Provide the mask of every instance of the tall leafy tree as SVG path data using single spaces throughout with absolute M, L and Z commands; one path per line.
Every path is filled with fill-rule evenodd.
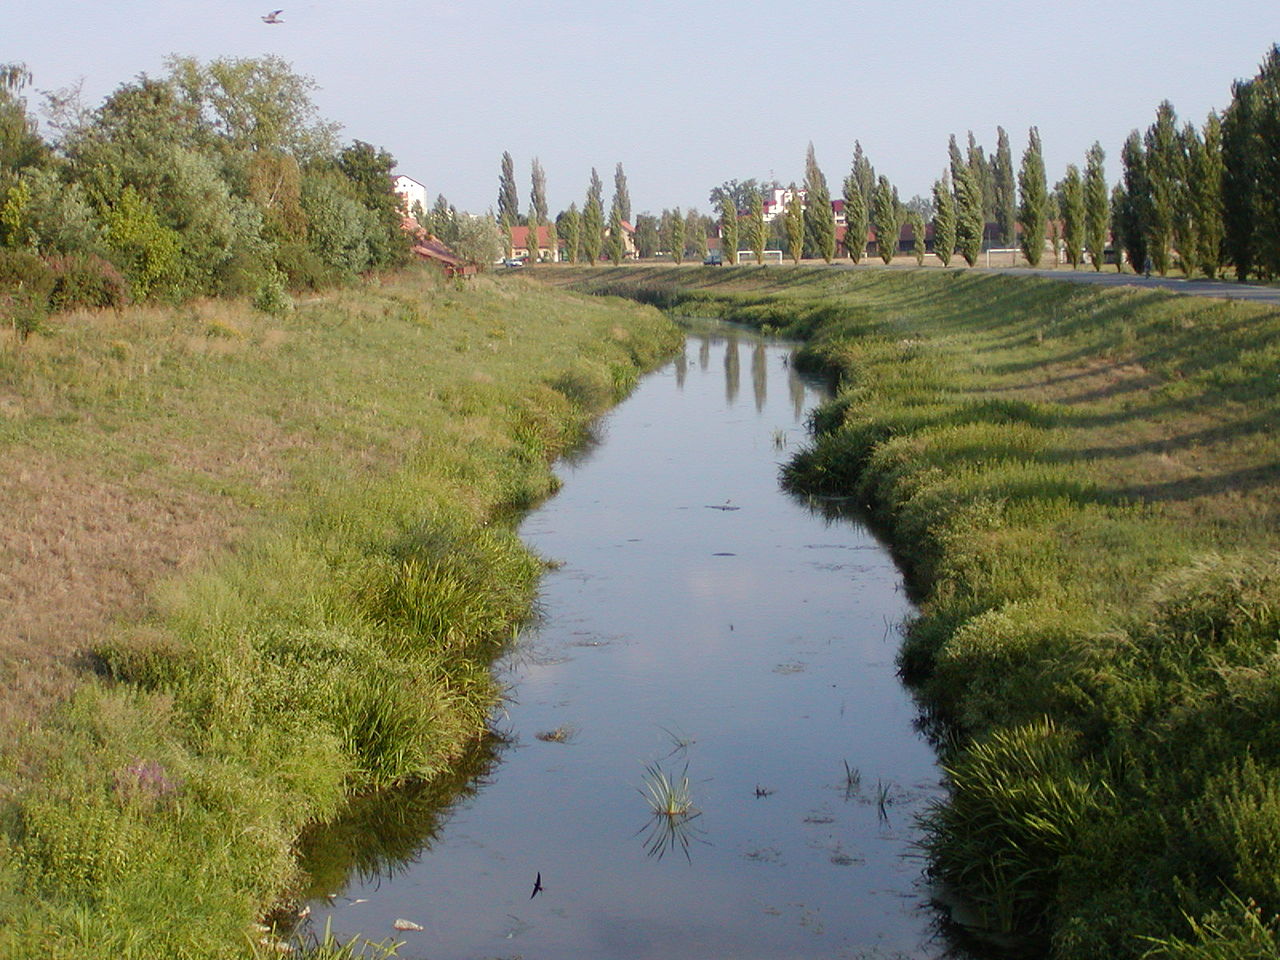
M 1101 271 L 1104 255 L 1111 218 L 1110 204 L 1104 166 L 1105 152 L 1099 143 L 1095 142 L 1087 152 L 1084 182 L 1085 232 L 1085 244 L 1089 251 L 1095 271 Z
M 1193 123 L 1187 122 L 1179 135 L 1179 145 L 1182 155 L 1182 174 L 1176 185 L 1173 231 L 1173 240 L 1180 266 L 1187 277 L 1202 269 L 1207 273 L 1211 269 L 1201 263 L 1202 244 L 1200 234 L 1201 222 L 1196 209 L 1195 171 L 1205 165 L 1205 146 L 1199 132 Z
M 992 180 L 994 207 L 994 219 L 997 226 L 999 245 L 1004 248 L 1012 247 L 1015 237 L 1017 213 L 1017 192 L 1009 137 L 1003 127 L 997 127 L 997 149 L 992 161 Z
M 1126 140 L 1122 148 L 1121 158 L 1123 169 L 1124 204 L 1120 212 L 1121 240 L 1130 263 L 1137 272 L 1149 272 L 1151 260 L 1149 249 L 1151 193 L 1147 170 L 1146 152 L 1141 135 L 1134 129 Z
M 41 165 L 47 160 L 48 148 L 37 134 L 35 120 L 29 115 L 22 91 L 31 82 L 31 75 L 25 65 L 20 63 L 0 64 L 0 196 L 2 196 L 8 180 L 25 168 Z
M 955 184 L 956 214 L 956 237 L 957 249 L 970 268 L 976 264 L 982 248 L 985 223 L 983 212 L 983 193 L 975 169 L 967 164 L 962 164 L 959 169 Z
M 1069 164 L 1061 186 L 1061 205 L 1063 224 L 1063 238 L 1066 256 L 1073 269 L 1077 269 L 1081 261 L 1085 243 L 1086 213 L 1083 184 L 1079 168 L 1074 164 Z
M 803 254 L 805 230 L 803 208 L 799 198 L 799 192 L 794 182 L 789 186 L 792 200 L 788 205 L 785 217 L 785 222 L 787 241 L 787 249 L 794 263 L 798 265 Z
M 994 216 L 994 187 L 992 167 L 985 154 L 984 148 L 978 144 L 972 131 L 968 131 L 967 162 L 981 191 L 984 226 L 986 221 Z
M 948 266 L 956 245 L 956 213 L 954 196 L 949 171 L 945 169 L 941 178 L 934 183 L 933 192 L 935 206 L 934 229 L 934 252 L 944 267 Z
M 1029 133 L 1028 145 L 1024 152 L 1019 172 L 1019 216 L 1023 229 L 1021 248 L 1029 264 L 1033 267 L 1038 266 L 1043 255 L 1048 197 L 1047 183 L 1040 136 L 1037 127 L 1031 127 Z
M 864 209 L 870 211 L 873 202 L 872 198 L 876 183 L 876 174 L 873 166 L 865 154 L 859 141 L 855 141 L 854 150 L 851 168 L 851 174 L 855 180 L 862 197 Z
M 1148 130 L 1144 140 L 1146 150 L 1150 203 L 1150 215 L 1147 232 L 1148 253 L 1154 267 L 1162 277 L 1166 274 L 1171 264 L 1171 256 L 1183 168 L 1183 154 L 1177 126 L 1176 113 L 1167 99 L 1157 107 L 1156 120 Z
M 1224 246 L 1226 256 L 1233 266 L 1238 280 L 1245 281 L 1254 273 L 1258 253 L 1256 238 L 1258 220 L 1261 159 L 1256 148 L 1256 131 L 1263 100 L 1255 79 L 1234 83 L 1232 101 L 1225 112 L 1222 124 Z
M 804 217 L 807 245 L 814 255 L 821 256 L 828 264 L 833 261 L 835 249 L 834 224 L 830 193 L 825 176 L 817 163 L 813 145 L 809 143 L 805 166 L 805 180 L 806 200 Z
M 721 197 L 720 208 L 720 224 L 721 254 L 724 262 L 732 265 L 737 263 L 738 237 L 738 212 L 731 197 L 726 195 Z
M 1224 252 L 1224 219 L 1223 208 L 1224 170 L 1221 121 L 1216 112 L 1211 111 L 1205 123 L 1201 147 L 1197 157 L 1189 160 L 1190 202 L 1198 225 L 1197 234 L 1199 246 L 1197 259 L 1208 277 L 1215 277 L 1222 268 Z
M 607 247 L 609 258 L 616 267 L 621 264 L 625 254 L 625 245 L 623 223 L 620 206 L 615 202 L 611 207 L 610 219 L 608 228 Z
M 923 265 L 927 250 L 926 224 L 921 212 L 912 210 L 908 214 L 908 222 L 911 228 L 913 239 L 913 253 L 917 261 L 917 265 Z
M 632 205 L 629 193 L 627 178 L 621 162 L 616 163 L 614 179 L 615 186 L 613 203 L 618 209 L 622 220 L 631 222 L 632 216 Z
M 531 183 L 530 204 L 539 224 L 548 222 L 549 211 L 546 193 L 546 177 L 545 172 L 538 158 L 534 157 L 531 163 Z
M 698 212 L 696 208 L 691 208 L 686 216 L 686 244 L 691 247 L 694 257 L 700 260 L 705 258 L 707 254 L 707 239 L 711 221 Z
M 1125 218 L 1127 213 L 1128 199 L 1123 183 L 1119 182 L 1112 187 L 1110 202 L 1110 227 L 1116 259 L 1117 273 L 1123 273 L 1125 257 L 1128 251 L 1124 245 Z
M 767 236 L 766 225 L 764 218 L 763 199 L 763 192 L 757 189 L 753 191 L 747 215 L 744 221 L 744 237 L 748 249 L 752 250 L 758 264 L 763 264 L 763 253 Z
M 894 191 L 886 176 L 879 175 L 874 196 L 873 219 L 877 242 L 877 251 L 884 264 L 889 264 L 898 250 L 901 225 L 901 216 Z
M 678 265 L 682 263 L 685 246 L 686 223 L 680 208 L 676 207 L 672 210 L 670 220 L 670 249 L 673 260 Z
M 853 167 L 843 183 L 843 196 L 845 204 L 846 229 L 845 242 L 846 252 L 855 264 L 860 262 L 866 247 L 866 238 L 869 226 L 869 209 L 866 197 L 862 191 L 858 169 L 859 153 L 855 153 Z M 860 145 L 856 145 L 856 149 L 860 152 Z
M 581 218 L 580 248 L 583 256 L 589 264 L 594 266 L 599 258 L 603 240 L 603 217 L 602 194 L 603 186 L 594 167 L 592 169 L 589 187 Z
M 566 257 L 570 263 L 575 264 L 579 262 L 580 254 L 581 226 L 579 213 L 575 202 L 561 215 L 559 225 L 559 232 L 564 236 Z
M 649 213 L 641 213 L 636 216 L 635 226 L 635 242 L 638 256 L 642 258 L 652 258 L 659 249 L 659 219 Z
M 514 163 L 509 151 L 503 151 L 500 168 L 498 200 L 497 206 L 499 222 L 505 224 L 510 227 L 519 225 L 519 203 L 514 171 Z

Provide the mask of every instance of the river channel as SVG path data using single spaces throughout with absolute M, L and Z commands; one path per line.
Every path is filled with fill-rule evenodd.
M 942 792 L 933 752 L 913 726 L 915 711 L 893 668 L 899 626 L 911 606 L 888 552 L 858 522 L 781 491 L 777 469 L 805 439 L 806 414 L 829 395 L 825 385 L 794 370 L 790 346 L 726 326 L 691 329 L 683 355 L 642 380 L 635 392 L 600 423 L 596 443 L 558 467 L 563 489 L 524 519 L 519 532 L 532 549 L 554 564 L 541 583 L 538 619 L 497 669 L 511 696 L 493 725 L 503 736 L 480 750 L 443 796 L 409 795 L 368 805 L 309 842 L 316 885 L 310 925 L 342 936 L 403 940 L 398 957 L 437 959 L 607 960 L 749 958 L 927 958 L 945 955 L 915 846 L 914 816 Z M 651 813 L 647 792 L 685 779 L 696 815 L 675 819 Z M 400 918 L 424 929 L 396 933 Z

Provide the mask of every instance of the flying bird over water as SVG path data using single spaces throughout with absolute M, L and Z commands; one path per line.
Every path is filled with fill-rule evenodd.
M 261 17 L 261 19 L 264 23 L 271 24 L 276 24 L 285 22 L 277 16 L 282 13 L 282 9 L 272 11 L 268 14 Z
M 543 888 L 540 871 L 536 874 L 535 884 L 530 899 L 533 899 L 538 893 L 543 891 Z

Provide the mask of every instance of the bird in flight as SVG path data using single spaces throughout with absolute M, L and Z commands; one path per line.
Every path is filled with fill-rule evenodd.
M 282 13 L 282 9 L 272 11 L 260 19 L 265 23 L 270 24 L 276 24 L 286 22 L 277 16 Z
M 543 888 L 540 871 L 538 871 L 536 877 L 534 886 L 530 899 L 533 899 L 538 893 L 543 891 Z

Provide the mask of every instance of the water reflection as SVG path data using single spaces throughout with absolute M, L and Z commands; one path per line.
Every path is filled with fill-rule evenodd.
M 739 342 L 736 335 L 730 334 L 726 340 L 724 358 L 725 384 L 725 395 L 728 405 L 732 406 L 736 400 L 739 390 L 740 369 L 739 350 Z
M 704 837 L 705 832 L 695 822 L 701 815 L 700 811 L 689 814 L 670 815 L 655 811 L 637 834 L 644 834 L 644 848 L 648 857 L 660 860 L 668 853 L 678 849 L 688 862 L 692 864 L 691 847 L 695 842 L 711 845 Z
M 763 413 L 767 398 L 768 356 L 765 346 L 763 342 L 756 342 L 752 352 L 752 379 L 755 402 L 757 413 Z

